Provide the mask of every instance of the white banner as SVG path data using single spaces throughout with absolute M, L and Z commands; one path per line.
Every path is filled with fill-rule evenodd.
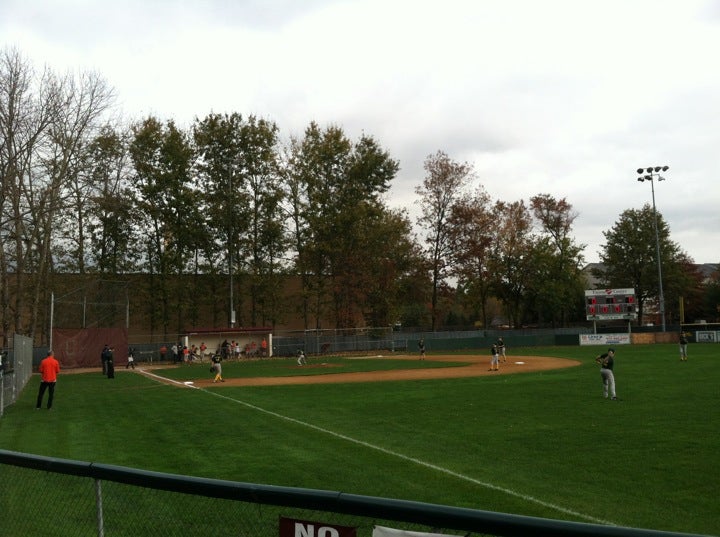
M 635 295 L 635 288 L 620 288 L 618 289 L 603 289 L 589 290 L 585 290 L 585 296 L 602 296 L 625 295 Z
M 695 338 L 697 342 L 718 342 L 718 332 L 710 331 L 697 331 L 695 334 Z
M 631 344 L 631 338 L 630 334 L 624 333 L 617 333 L 615 334 L 580 334 L 580 345 L 616 345 Z
M 373 532 L 372 537 L 461 537 L 459 536 L 452 536 L 448 534 L 417 532 L 397 529 L 379 526 L 375 526 Z

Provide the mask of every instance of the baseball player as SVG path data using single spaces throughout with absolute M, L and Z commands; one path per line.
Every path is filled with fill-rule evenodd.
M 609 348 L 607 352 L 597 356 L 594 361 L 601 366 L 600 372 L 603 385 L 603 394 L 604 398 L 608 398 L 608 393 L 612 400 L 617 400 L 615 386 L 614 374 L 613 372 L 615 351 L 613 348 Z
M 688 358 L 687 353 L 688 338 L 686 333 L 681 331 L 679 339 L 680 361 L 687 361 Z
M 307 365 L 306 357 L 304 351 L 299 349 L 298 354 L 297 362 L 299 366 Z
M 215 372 L 215 376 L 213 382 L 214 383 L 219 381 L 224 383 L 224 379 L 222 377 L 222 364 L 221 366 L 222 357 L 219 355 L 214 355 L 212 358 L 212 362 L 213 362 L 211 370 Z
M 499 353 L 497 345 L 493 344 L 491 348 L 491 362 L 489 371 L 499 371 Z
M 498 349 L 499 354 L 502 358 L 503 363 L 507 362 L 506 361 L 506 347 L 502 337 L 499 337 L 496 344 Z

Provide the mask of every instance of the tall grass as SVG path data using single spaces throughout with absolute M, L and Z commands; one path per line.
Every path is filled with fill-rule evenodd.
M 519 355 L 548 355 L 582 360 L 582 366 L 553 371 L 473 378 L 373 383 L 230 388 L 222 386 L 204 390 L 180 389 L 122 371 L 111 381 L 98 373 L 60 376 L 53 412 L 33 410 L 38 381 L 35 377 L 17 404 L 9 408 L 0 424 L 0 446 L 5 449 L 182 474 L 276 485 L 295 486 L 399 498 L 551 518 L 605 522 L 636 527 L 720 535 L 720 403 L 717 386 L 720 379 L 720 346 L 709 344 L 691 346 L 690 361 L 681 363 L 676 345 L 618 346 L 615 373 L 620 402 L 602 399 L 600 377 L 592 358 L 604 349 L 589 347 L 547 347 L 509 350 L 509 359 Z M 287 374 L 290 361 L 281 359 L 255 364 L 224 364 L 225 376 Z M 407 367 L 409 362 L 337 359 L 336 370 Z M 192 367 L 158 373 L 186 380 Z M 209 373 L 200 367 L 192 376 L 208 378 Z

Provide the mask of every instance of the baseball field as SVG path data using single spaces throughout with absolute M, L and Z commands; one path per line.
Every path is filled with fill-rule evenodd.
M 308 357 L 308 366 L 298 366 L 294 359 L 284 358 L 223 363 L 224 383 L 214 383 L 208 364 L 119 370 L 114 379 L 107 379 L 97 370 L 78 373 L 63 372 L 58 380 L 53 411 L 34 410 L 39 378 L 35 375 L 17 403 L 8 408 L 0 424 L 0 448 L 63 458 L 106 463 L 171 473 L 264 484 L 338 491 L 558 519 L 720 536 L 720 345 L 691 343 L 689 360 L 681 363 L 676 345 L 617 346 L 615 373 L 619 401 L 604 400 L 595 356 L 607 349 L 594 347 L 510 348 L 499 372 L 488 372 L 489 359 L 485 350 L 439 355 L 429 352 L 425 361 L 416 356 Z

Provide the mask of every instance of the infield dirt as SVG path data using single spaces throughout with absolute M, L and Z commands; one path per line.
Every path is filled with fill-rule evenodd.
M 232 378 L 225 378 L 225 382 L 213 384 L 212 378 L 200 378 L 192 380 L 194 385 L 203 387 L 212 385 L 221 387 L 287 385 L 370 382 L 409 380 L 442 379 L 515 374 L 579 366 L 581 362 L 562 358 L 531 356 L 508 356 L 507 362 L 500 362 L 500 371 L 489 371 L 489 358 L 477 355 L 434 355 L 426 357 L 426 361 L 441 362 L 465 362 L 467 365 L 459 366 L 407 369 L 346 373 L 332 373 L 333 364 L 323 363 L 321 357 L 308 359 L 308 365 L 302 366 L 295 365 L 294 360 L 287 365 L 289 369 L 298 370 L 325 368 L 327 372 L 315 375 L 295 375 L 280 377 Z M 404 357 L 392 356 L 393 359 L 404 359 L 418 362 L 417 356 L 408 356 Z M 363 359 L 374 359 L 371 357 L 363 357 Z

